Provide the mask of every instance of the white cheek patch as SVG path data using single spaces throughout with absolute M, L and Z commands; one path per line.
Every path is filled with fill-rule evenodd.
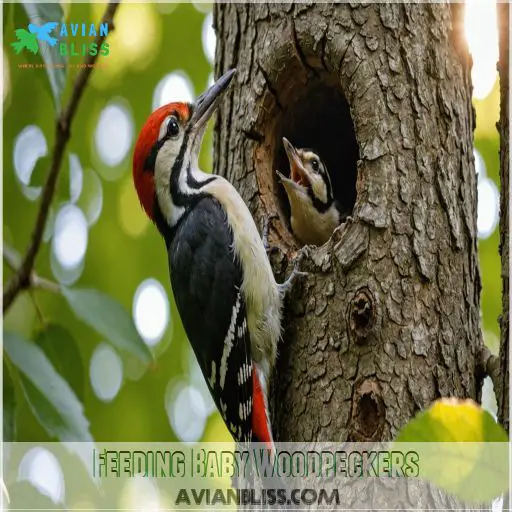
M 325 203 L 327 202 L 327 188 L 325 182 L 321 176 L 316 175 L 312 177 L 311 184 L 314 194 L 318 199 Z
M 184 207 L 178 207 L 173 204 L 170 189 L 170 181 L 172 169 L 172 164 L 178 155 L 180 147 L 180 141 L 176 140 L 169 140 L 161 147 L 156 159 L 154 172 L 156 193 L 158 204 L 164 217 L 171 226 L 176 224 L 184 211 Z

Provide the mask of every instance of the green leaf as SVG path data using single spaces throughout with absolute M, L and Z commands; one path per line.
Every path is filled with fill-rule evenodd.
M 468 502 L 479 503 L 487 502 L 498 497 L 507 490 L 509 481 L 508 460 L 509 455 L 508 438 L 502 427 L 495 422 L 491 415 L 470 400 L 442 399 L 435 402 L 430 409 L 419 414 L 402 428 L 395 441 L 394 449 L 405 450 L 397 443 L 416 443 L 411 445 L 418 454 L 420 476 L 425 478 L 441 488 Z
M 3 442 L 11 442 L 16 440 L 16 403 L 14 386 L 10 370 L 4 358 L 3 365 Z
M 508 442 L 507 435 L 501 426 L 497 424 L 490 414 L 482 409 L 474 402 L 470 400 L 442 399 L 437 401 L 426 411 L 420 413 L 401 430 L 396 439 L 397 442 L 475 442 L 479 443 L 488 442 Z
M 17 369 L 23 391 L 28 402 L 35 416 L 50 435 L 62 441 L 88 441 L 93 440 L 89 431 L 89 423 L 84 414 L 82 405 L 66 381 L 58 374 L 41 349 L 36 345 L 27 341 L 19 335 L 7 332 L 4 336 L 4 349 L 9 359 Z
M 79 399 L 83 401 L 84 387 L 84 371 L 81 356 L 76 343 L 70 332 L 61 326 L 54 324 L 48 324 L 44 330 L 40 331 L 35 340 L 36 344 L 40 347 L 53 365 L 55 369 L 68 383 L 76 394 Z
M 39 44 L 39 52 L 46 65 L 46 69 L 53 95 L 57 111 L 60 111 L 60 101 L 66 82 L 67 59 L 65 55 L 61 55 L 58 46 L 51 46 L 43 40 Z M 47 4 L 43 3 L 23 2 L 23 5 L 28 17 L 29 22 L 39 26 L 49 22 L 62 22 L 64 13 L 59 3 L 51 3 Z M 58 34 L 54 30 L 50 35 L 58 39 Z
M 153 357 L 151 352 L 138 333 L 131 316 L 116 300 L 94 289 L 73 289 L 62 287 L 63 294 L 76 316 L 105 337 L 115 346 L 136 356 L 146 363 L 152 362 Z

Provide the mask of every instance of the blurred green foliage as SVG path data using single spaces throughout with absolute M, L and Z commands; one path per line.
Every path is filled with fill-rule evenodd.
M 71 137 L 63 163 L 58 192 L 49 220 L 51 225 L 59 208 L 70 201 L 70 153 L 77 155 L 84 172 L 83 194 L 87 194 L 87 172 L 92 169 L 100 179 L 104 202 L 98 221 L 89 228 L 83 273 L 72 287 L 96 289 L 117 300 L 131 316 L 135 291 L 142 281 L 150 277 L 158 280 L 168 293 L 171 304 L 169 325 L 160 343 L 154 348 L 155 362 L 148 366 L 126 351 L 119 350 L 123 363 L 123 384 L 117 396 L 109 403 L 97 398 L 91 385 L 89 373 L 91 356 L 98 344 L 109 340 L 74 315 L 64 296 L 38 289 L 20 294 L 5 317 L 4 330 L 18 333 L 28 339 L 40 339 L 47 330 L 60 326 L 75 341 L 84 371 L 78 372 L 85 416 L 89 419 L 91 435 L 98 441 L 176 441 L 165 407 L 166 388 L 172 379 L 190 379 L 190 350 L 171 295 L 165 247 L 157 231 L 144 217 L 133 187 L 131 173 L 131 155 L 138 131 L 152 110 L 153 94 L 159 81 L 172 71 L 181 70 L 192 80 L 194 97 L 206 88 L 212 68 L 203 50 L 202 36 L 203 24 L 212 7 L 207 4 L 121 4 L 115 18 L 115 30 L 109 35 L 110 55 L 100 59 L 83 97 L 73 124 Z M 23 253 L 28 247 L 39 203 L 25 198 L 14 168 L 13 152 L 17 135 L 28 125 L 36 125 L 42 130 L 50 153 L 54 140 L 56 111 L 46 70 L 21 68 L 20 64 L 41 62 L 41 57 L 24 52 L 17 56 L 9 43 L 15 40 L 14 29 L 27 26 L 27 15 L 21 4 L 4 4 L 4 81 L 6 88 L 4 99 L 4 148 L 3 157 L 4 179 L 4 242 Z M 131 115 L 133 132 L 130 149 L 120 164 L 112 167 L 105 164 L 98 153 L 94 137 L 101 111 L 111 102 L 124 105 Z M 50 440 L 47 433 L 36 420 L 23 394 L 19 379 L 14 378 L 16 401 L 16 440 Z M 65 3 L 63 7 L 67 23 L 99 23 L 106 4 Z M 51 241 L 46 240 L 37 258 L 36 269 L 39 275 L 56 281 L 51 265 Z M 230 440 L 219 417 L 214 413 L 208 421 L 203 439 Z M 49 158 L 40 158 L 32 176 L 31 185 L 40 187 L 48 170 Z M 211 126 L 205 138 L 201 160 L 202 169 L 211 170 Z M 68 67 L 62 105 L 66 104 L 79 68 Z M 77 204 L 86 210 L 87 198 L 79 197 Z M 11 274 L 10 268 L 4 264 L 4 284 Z M 84 60 L 82 56 L 68 59 L 71 64 L 79 64 Z M 92 38 L 83 38 L 84 43 L 90 43 Z
M 500 334 L 498 319 L 501 312 L 501 262 L 498 250 L 499 246 L 499 225 L 487 239 L 479 240 L 478 244 L 482 285 L 481 305 L 482 309 L 482 327 L 486 343 L 493 352 L 497 354 L 499 350 L 499 338 Z M 476 112 L 475 147 L 480 153 L 485 163 L 487 176 L 499 187 L 500 183 L 499 170 L 499 137 L 496 125 L 499 119 L 499 82 L 497 79 L 491 92 L 484 100 L 474 100 Z
M 135 291 L 146 278 L 154 278 L 165 287 L 171 302 L 170 322 L 160 343 L 152 349 L 156 361 L 148 365 L 127 351 L 118 350 L 123 362 L 123 382 L 119 392 L 111 402 L 100 401 L 91 385 L 90 364 L 93 352 L 100 343 L 107 342 L 119 347 L 109 336 L 109 328 L 100 328 L 82 315 L 80 321 L 73 313 L 65 296 L 38 289 L 20 294 L 4 319 L 4 330 L 37 342 L 40 347 L 49 336 L 58 345 L 46 347 L 45 354 L 59 372 L 67 378 L 71 388 L 83 404 L 85 417 L 90 421 L 90 433 L 97 441 L 175 441 L 177 437 L 171 426 L 166 409 L 169 382 L 190 382 L 190 350 L 170 290 L 166 253 L 160 236 L 143 214 L 132 184 L 131 155 L 138 131 L 152 110 L 153 95 L 158 82 L 172 71 L 183 70 L 192 81 L 194 97 L 206 88 L 212 69 L 203 49 L 202 36 L 203 24 L 212 7 L 207 4 L 121 4 L 115 18 L 115 30 L 109 37 L 110 53 L 94 71 L 75 118 L 55 200 L 48 223 L 46 240 L 37 258 L 36 269 L 39 275 L 57 281 L 52 265 L 51 235 L 56 213 L 72 196 L 69 154 L 77 155 L 83 170 L 83 191 L 75 201 L 89 220 L 93 215 L 90 200 L 99 183 L 102 190 L 102 205 L 100 217 L 89 228 L 83 272 L 71 288 L 94 289 L 117 300 L 131 315 Z M 56 111 L 51 84 L 46 69 L 21 68 L 22 63 L 41 63 L 41 56 L 23 52 L 16 56 L 10 44 L 15 40 L 14 29 L 27 26 L 27 14 L 20 4 L 4 4 L 4 147 L 3 158 L 4 180 L 4 241 L 22 254 L 28 247 L 39 203 L 28 199 L 16 175 L 13 158 L 16 136 L 30 124 L 42 129 L 49 152 L 54 144 Z M 483 288 L 482 301 L 483 323 L 487 343 L 496 352 L 499 333 L 497 318 L 500 311 L 501 291 L 498 234 L 497 229 L 490 237 L 479 242 Z M 94 138 L 101 112 L 112 102 L 123 105 L 130 114 L 133 125 L 130 149 L 119 164 L 110 167 L 101 158 Z M 4 368 L 4 412 L 8 420 L 7 425 L 20 441 L 51 440 L 48 433 L 37 420 L 24 394 L 22 382 L 8 361 Z M 496 86 L 492 94 L 482 102 L 476 102 L 477 118 L 476 146 L 484 158 L 488 176 L 498 183 L 498 135 L 495 127 L 498 99 Z M 64 3 L 65 22 L 72 23 L 99 23 L 106 4 Z M 227 442 L 230 438 L 217 413 L 209 417 L 202 440 Z M 70 57 L 61 103 L 66 104 L 83 58 Z M 37 162 L 30 185 L 35 187 L 42 186 L 50 160 L 43 156 Z M 211 170 L 211 126 L 206 136 L 200 163 L 204 170 Z M 12 271 L 4 264 L 4 284 Z M 73 344 L 74 348 L 60 349 L 58 343 Z

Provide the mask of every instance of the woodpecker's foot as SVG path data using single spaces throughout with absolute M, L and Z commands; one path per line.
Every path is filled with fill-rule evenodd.
M 270 215 L 265 218 L 265 220 L 262 232 L 262 238 L 263 244 L 267 253 L 268 253 L 272 250 L 271 249 L 269 245 L 268 238 L 271 220 L 277 218 L 277 215 Z
M 290 275 L 283 283 L 278 285 L 280 290 L 283 295 L 285 295 L 290 292 L 297 278 L 299 277 L 308 275 L 308 273 L 299 270 L 302 259 L 304 255 L 301 250 L 298 257 L 294 261 L 294 267 Z

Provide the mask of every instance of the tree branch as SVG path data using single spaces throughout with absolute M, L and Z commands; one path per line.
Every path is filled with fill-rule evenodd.
M 500 368 L 500 362 L 499 358 L 491 353 L 488 347 L 482 345 L 478 354 L 477 365 L 484 376 L 489 376 L 493 384 L 495 394 L 498 399 L 502 390 L 503 385 Z
M 54 293 L 60 293 L 61 289 L 59 284 L 46 278 L 41 277 L 32 271 L 29 277 L 29 283 L 26 288 L 38 288 L 53 292 Z M 6 263 L 15 273 L 19 272 L 21 264 L 21 255 L 12 247 L 4 243 L 3 248 L 3 258 Z
M 53 149 L 51 166 L 43 190 L 42 197 L 30 245 L 17 272 L 11 278 L 6 285 L 3 295 L 3 314 L 7 311 L 20 291 L 30 286 L 32 281 L 32 273 L 36 258 L 41 245 L 43 234 L 49 211 L 54 195 L 64 153 L 70 137 L 70 128 L 76 113 L 77 108 L 99 54 L 99 52 L 94 55 L 87 55 L 84 61 L 85 66 L 81 69 L 74 84 L 69 103 L 59 116 L 56 123 L 55 143 Z M 110 2 L 107 7 L 101 23 L 108 23 L 113 30 L 113 18 L 119 4 L 115 2 Z M 98 49 L 107 36 L 98 34 L 95 40 Z

